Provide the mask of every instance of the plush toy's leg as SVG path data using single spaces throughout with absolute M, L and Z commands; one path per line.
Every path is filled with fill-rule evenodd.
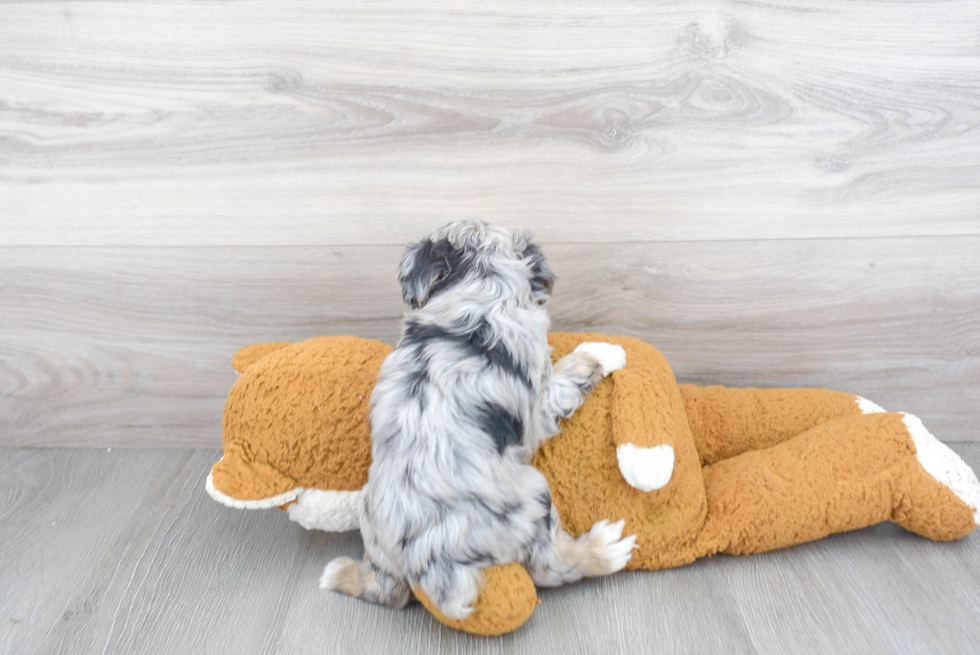
M 822 389 L 736 389 L 717 386 L 701 387 L 690 385 L 679 385 L 695 442 L 703 465 L 710 464 L 750 451 L 770 447 L 827 421 L 845 417 L 883 411 L 872 403 L 852 394 Z
M 473 613 L 463 620 L 451 619 L 441 612 L 420 588 L 413 590 L 419 601 L 441 622 L 449 627 L 473 634 L 488 636 L 495 636 L 512 632 L 522 625 L 531 615 L 539 602 L 533 581 L 522 566 L 518 563 L 514 562 L 506 565 L 494 565 L 483 570 L 483 580 Z
M 697 557 L 718 552 L 741 554 L 767 551 L 890 520 L 918 534 L 936 540 L 952 540 L 966 535 L 980 523 L 980 484 L 971 469 L 957 455 L 927 432 L 917 418 L 898 413 L 875 413 L 829 421 L 771 448 L 748 452 L 703 468 L 709 515 L 695 548 Z
M 942 527 L 952 523 L 945 514 L 941 502 L 917 507 L 910 503 L 916 497 L 910 496 L 902 500 L 908 501 L 894 511 L 892 520 L 909 530 L 936 539 L 954 539 L 964 535 L 980 524 L 980 484 L 975 473 L 957 454 L 931 434 L 916 416 L 903 413 L 903 421 L 913 440 L 917 461 L 930 477 L 939 482 L 972 510 L 973 526 L 967 525 L 964 534 L 942 532 Z M 940 532 L 936 534 L 934 526 L 939 526 Z

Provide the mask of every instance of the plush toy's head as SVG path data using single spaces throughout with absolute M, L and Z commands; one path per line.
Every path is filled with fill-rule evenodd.
M 308 491 L 336 492 L 337 512 L 332 529 L 345 530 L 357 528 L 351 498 L 365 484 L 370 463 L 369 399 L 380 365 L 392 347 L 377 341 L 342 336 L 318 338 L 295 344 L 282 343 L 260 344 L 240 350 L 232 364 L 242 374 L 227 398 L 223 424 L 224 457 L 214 465 L 207 489 L 216 499 L 234 508 L 266 508 L 294 503 Z

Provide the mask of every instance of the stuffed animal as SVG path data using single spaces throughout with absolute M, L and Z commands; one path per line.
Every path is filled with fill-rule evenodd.
M 837 391 L 809 389 L 740 389 L 678 385 L 662 353 L 640 340 L 594 334 L 551 334 L 555 361 L 586 340 L 620 344 L 627 353 L 627 366 L 604 380 L 558 434 L 539 449 L 533 461 L 548 479 L 564 528 L 576 535 L 589 530 L 596 521 L 626 519 L 624 534 L 635 534 L 637 547 L 627 568 L 653 570 L 684 565 L 709 555 L 758 553 L 888 521 L 935 541 L 963 538 L 980 523 L 980 485 L 972 469 L 910 414 L 888 413 L 865 399 Z M 230 507 L 252 509 L 280 507 L 305 528 L 340 531 L 357 529 L 357 491 L 366 483 L 370 459 L 369 399 L 379 366 L 392 347 L 377 341 L 340 336 L 248 346 L 237 353 L 232 364 L 242 374 L 228 396 L 223 421 L 223 458 L 214 465 L 206 485 L 211 497 Z M 486 569 L 475 612 L 462 621 L 443 617 L 418 589 L 415 596 L 446 625 L 476 634 L 495 635 L 513 631 L 526 621 L 538 603 L 533 582 L 518 562 Z

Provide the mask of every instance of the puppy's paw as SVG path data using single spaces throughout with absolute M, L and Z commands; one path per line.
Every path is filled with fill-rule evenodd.
M 448 618 L 459 620 L 465 619 L 472 614 L 484 579 L 483 572 L 479 567 L 450 561 L 443 566 L 429 568 L 422 576 L 418 590 L 435 605 L 436 609 Z
M 613 344 L 601 342 L 585 342 L 577 346 L 573 352 L 580 353 L 584 353 L 592 356 L 598 361 L 602 369 L 603 376 L 607 376 L 612 372 L 626 367 L 626 355 L 625 351 L 621 346 Z
M 604 520 L 597 522 L 587 534 L 582 536 L 588 540 L 592 556 L 588 564 L 583 570 L 584 574 L 589 577 L 607 575 L 623 569 L 632 557 L 632 552 L 636 546 L 636 536 L 632 535 L 623 538 L 622 534 L 625 524 L 625 519 L 614 523 Z
M 472 605 L 463 605 L 452 603 L 450 603 L 437 607 L 446 617 L 453 619 L 461 620 L 465 619 L 471 615 L 475 609 Z
M 353 596 L 358 597 L 363 593 L 363 586 L 360 571 L 360 562 L 347 557 L 333 559 L 325 568 L 320 579 L 319 588 L 337 591 Z

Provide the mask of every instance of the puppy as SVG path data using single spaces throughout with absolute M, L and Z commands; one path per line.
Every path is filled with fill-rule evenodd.
M 550 321 L 545 307 L 555 279 L 540 249 L 524 233 L 514 233 L 477 221 L 452 222 L 407 250 L 398 271 L 405 301 L 412 309 L 405 317 L 401 341 L 383 363 L 371 399 L 372 462 L 362 496 L 359 517 L 366 553 L 361 561 L 340 557 L 326 566 L 320 586 L 400 609 L 409 602 L 412 588 L 420 588 L 447 617 L 461 619 L 472 613 L 484 567 L 520 561 L 538 586 L 558 586 L 588 576 L 607 575 L 623 568 L 632 555 L 636 537 L 621 538 L 624 522 L 600 521 L 577 539 L 563 530 L 545 477 L 528 462 L 539 445 L 558 432 L 560 418 L 571 416 L 603 376 L 625 365 L 625 351 L 610 344 L 584 344 L 552 366 L 547 336 Z

